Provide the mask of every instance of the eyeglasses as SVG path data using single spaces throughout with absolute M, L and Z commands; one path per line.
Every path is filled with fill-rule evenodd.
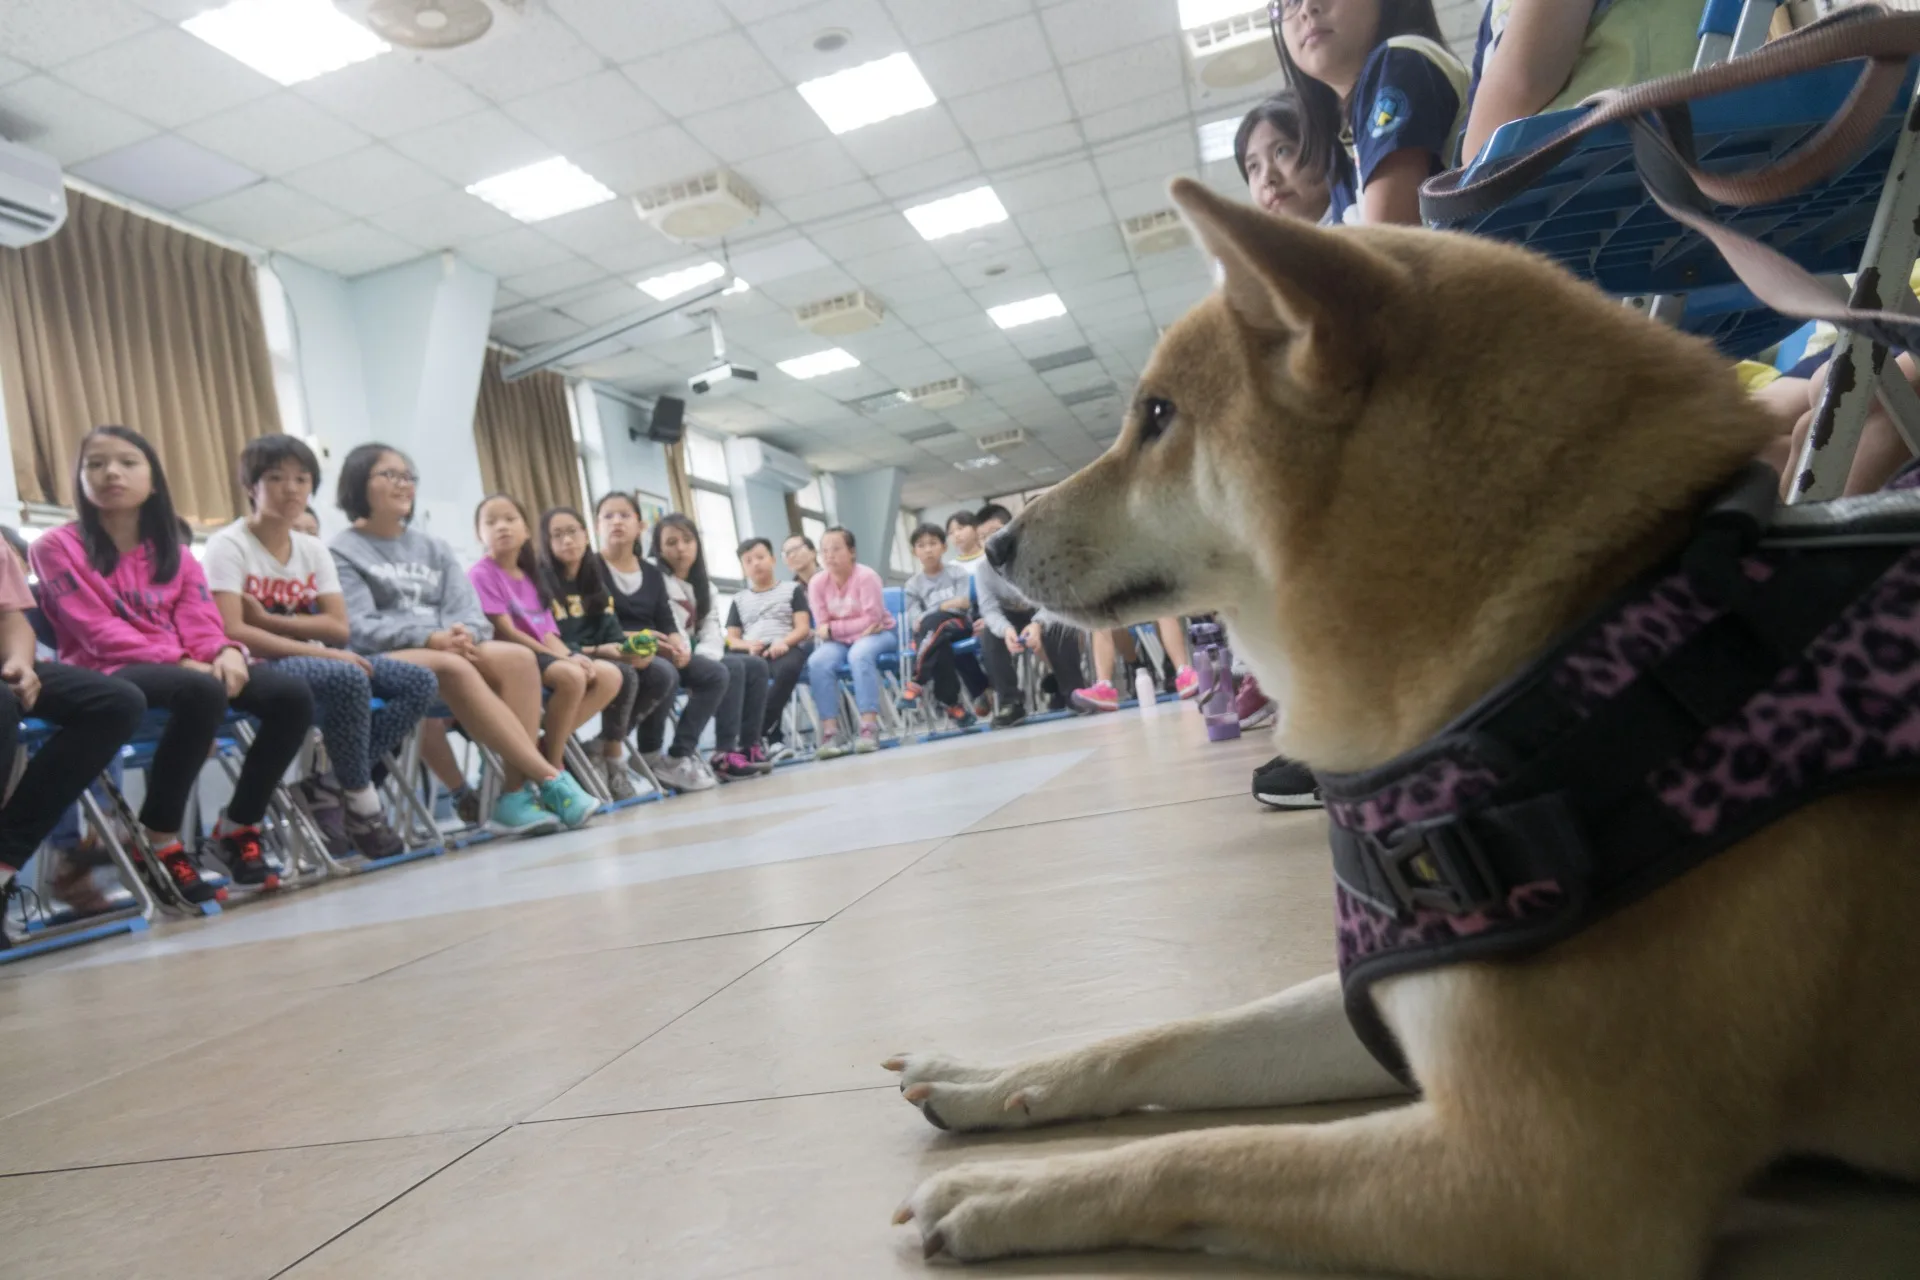
M 411 486 L 417 484 L 419 477 L 411 471 L 399 469 L 383 469 L 372 473 L 375 478 L 382 479 L 392 484 L 406 486 Z
M 1271 24 L 1277 28 L 1284 20 L 1297 16 L 1305 6 L 1306 0 L 1269 0 L 1268 13 Z

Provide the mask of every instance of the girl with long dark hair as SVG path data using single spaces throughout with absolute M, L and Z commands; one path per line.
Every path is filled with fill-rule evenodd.
M 605 582 L 605 572 L 592 548 L 585 519 L 572 507 L 554 507 L 540 516 L 539 562 L 551 594 L 550 606 L 561 638 L 571 652 L 614 664 L 620 672 L 620 687 L 601 711 L 601 766 L 611 795 L 617 802 L 638 797 L 626 759 L 625 740 L 639 723 L 636 711 L 641 688 L 640 668 L 654 661 L 652 654 L 629 652 Z
M 725 681 L 715 716 L 715 747 L 708 764 L 711 771 L 725 781 L 759 776 L 771 770 L 771 763 L 753 761 L 754 750 L 760 746 L 769 675 L 765 661 L 748 654 L 728 652 L 714 600 L 701 537 L 693 521 L 676 512 L 664 516 L 653 529 L 652 548 L 653 558 L 667 573 L 667 587 L 684 633 L 693 638 L 694 662 L 718 666 Z

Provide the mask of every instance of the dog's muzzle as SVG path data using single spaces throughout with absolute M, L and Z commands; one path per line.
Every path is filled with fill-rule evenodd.
M 1009 525 L 992 536 L 985 545 L 984 550 L 988 562 L 996 569 L 1004 573 L 1015 559 L 1019 542 L 1019 534 L 1016 525 Z

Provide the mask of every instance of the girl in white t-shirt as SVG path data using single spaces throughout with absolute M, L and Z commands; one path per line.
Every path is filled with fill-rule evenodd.
M 276 668 L 305 679 L 313 691 L 316 724 L 322 731 L 332 769 L 301 784 L 312 812 L 337 855 L 349 850 L 375 860 L 403 853 L 406 844 L 387 822 L 371 776 L 372 765 L 392 752 L 433 704 L 438 684 L 431 670 L 379 656 L 365 657 L 344 648 L 349 635 L 346 607 L 332 554 L 319 539 L 294 529 L 320 479 L 319 462 L 305 443 L 288 435 L 269 435 L 250 442 L 239 459 L 239 478 L 253 513 L 213 535 L 206 546 L 202 565 L 229 637 Z M 376 711 L 369 705 L 376 696 L 384 705 Z

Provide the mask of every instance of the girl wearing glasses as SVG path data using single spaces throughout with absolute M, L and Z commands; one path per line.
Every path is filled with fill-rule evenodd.
M 1468 71 L 1447 49 L 1430 0 L 1270 0 L 1269 14 L 1279 56 L 1300 104 L 1302 166 L 1329 175 L 1331 201 L 1324 222 L 1420 225 L 1418 187 L 1450 163 L 1466 116 Z
M 506 768 L 503 790 L 487 825 L 501 834 L 521 834 L 585 824 L 599 806 L 567 772 L 554 766 L 538 749 L 542 710 L 541 677 L 532 649 L 496 640 L 459 558 L 446 542 L 409 528 L 418 480 L 406 455 L 378 443 L 355 448 L 342 465 L 337 504 L 354 524 L 330 543 L 346 601 L 352 649 L 365 654 L 381 654 L 434 671 L 441 696 L 467 734 L 499 754 Z

